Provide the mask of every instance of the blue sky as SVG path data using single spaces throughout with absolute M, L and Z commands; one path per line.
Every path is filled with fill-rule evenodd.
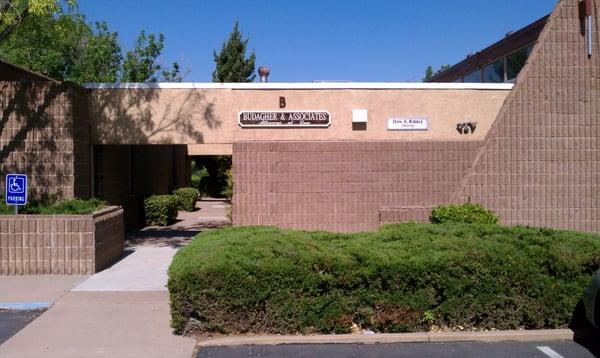
M 242 32 L 250 38 L 249 48 L 255 50 L 257 57 L 256 66 L 266 65 L 271 68 L 270 82 L 309 82 L 315 80 L 332 80 L 409 82 L 421 80 L 427 65 L 437 67 L 444 63 L 453 64 L 463 59 L 468 53 L 476 51 L 500 39 L 508 32 L 522 27 L 552 11 L 556 0 L 428 0 L 373 0 L 369 1 L 287 0 L 272 1 L 222 0 L 207 1 L 201 0 L 79 0 L 80 9 L 90 21 L 105 20 L 113 31 L 118 31 L 124 48 L 131 48 L 140 30 L 166 34 L 166 47 L 160 62 L 167 64 L 177 60 L 188 73 L 184 81 L 209 82 L 214 66 L 212 51 L 220 48 L 232 29 L 235 20 L 239 19 Z

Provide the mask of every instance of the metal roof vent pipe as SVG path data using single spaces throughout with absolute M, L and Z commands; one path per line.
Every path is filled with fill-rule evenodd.
M 268 77 L 270 73 L 270 69 L 269 68 L 265 66 L 262 66 L 258 68 L 258 72 L 260 77 L 260 82 L 263 83 L 267 83 L 268 81 Z

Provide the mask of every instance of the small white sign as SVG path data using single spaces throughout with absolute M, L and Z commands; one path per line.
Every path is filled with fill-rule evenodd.
M 424 130 L 428 130 L 428 118 L 418 118 L 398 117 L 388 119 L 387 130 L 394 131 L 410 131 L 414 130 L 417 131 Z

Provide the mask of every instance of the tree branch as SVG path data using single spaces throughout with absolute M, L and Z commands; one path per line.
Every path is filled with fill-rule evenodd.
M 13 23 L 9 25 L 0 32 L 0 43 L 1 43 L 6 40 L 19 24 L 21 24 L 24 20 L 29 14 L 29 10 L 30 9 L 26 8 L 16 17 Z

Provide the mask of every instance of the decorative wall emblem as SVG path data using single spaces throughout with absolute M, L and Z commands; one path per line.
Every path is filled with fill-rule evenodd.
M 461 123 L 458 123 L 456 127 L 457 131 L 462 135 L 467 134 L 472 134 L 476 131 L 477 123 L 475 122 L 465 122 Z

